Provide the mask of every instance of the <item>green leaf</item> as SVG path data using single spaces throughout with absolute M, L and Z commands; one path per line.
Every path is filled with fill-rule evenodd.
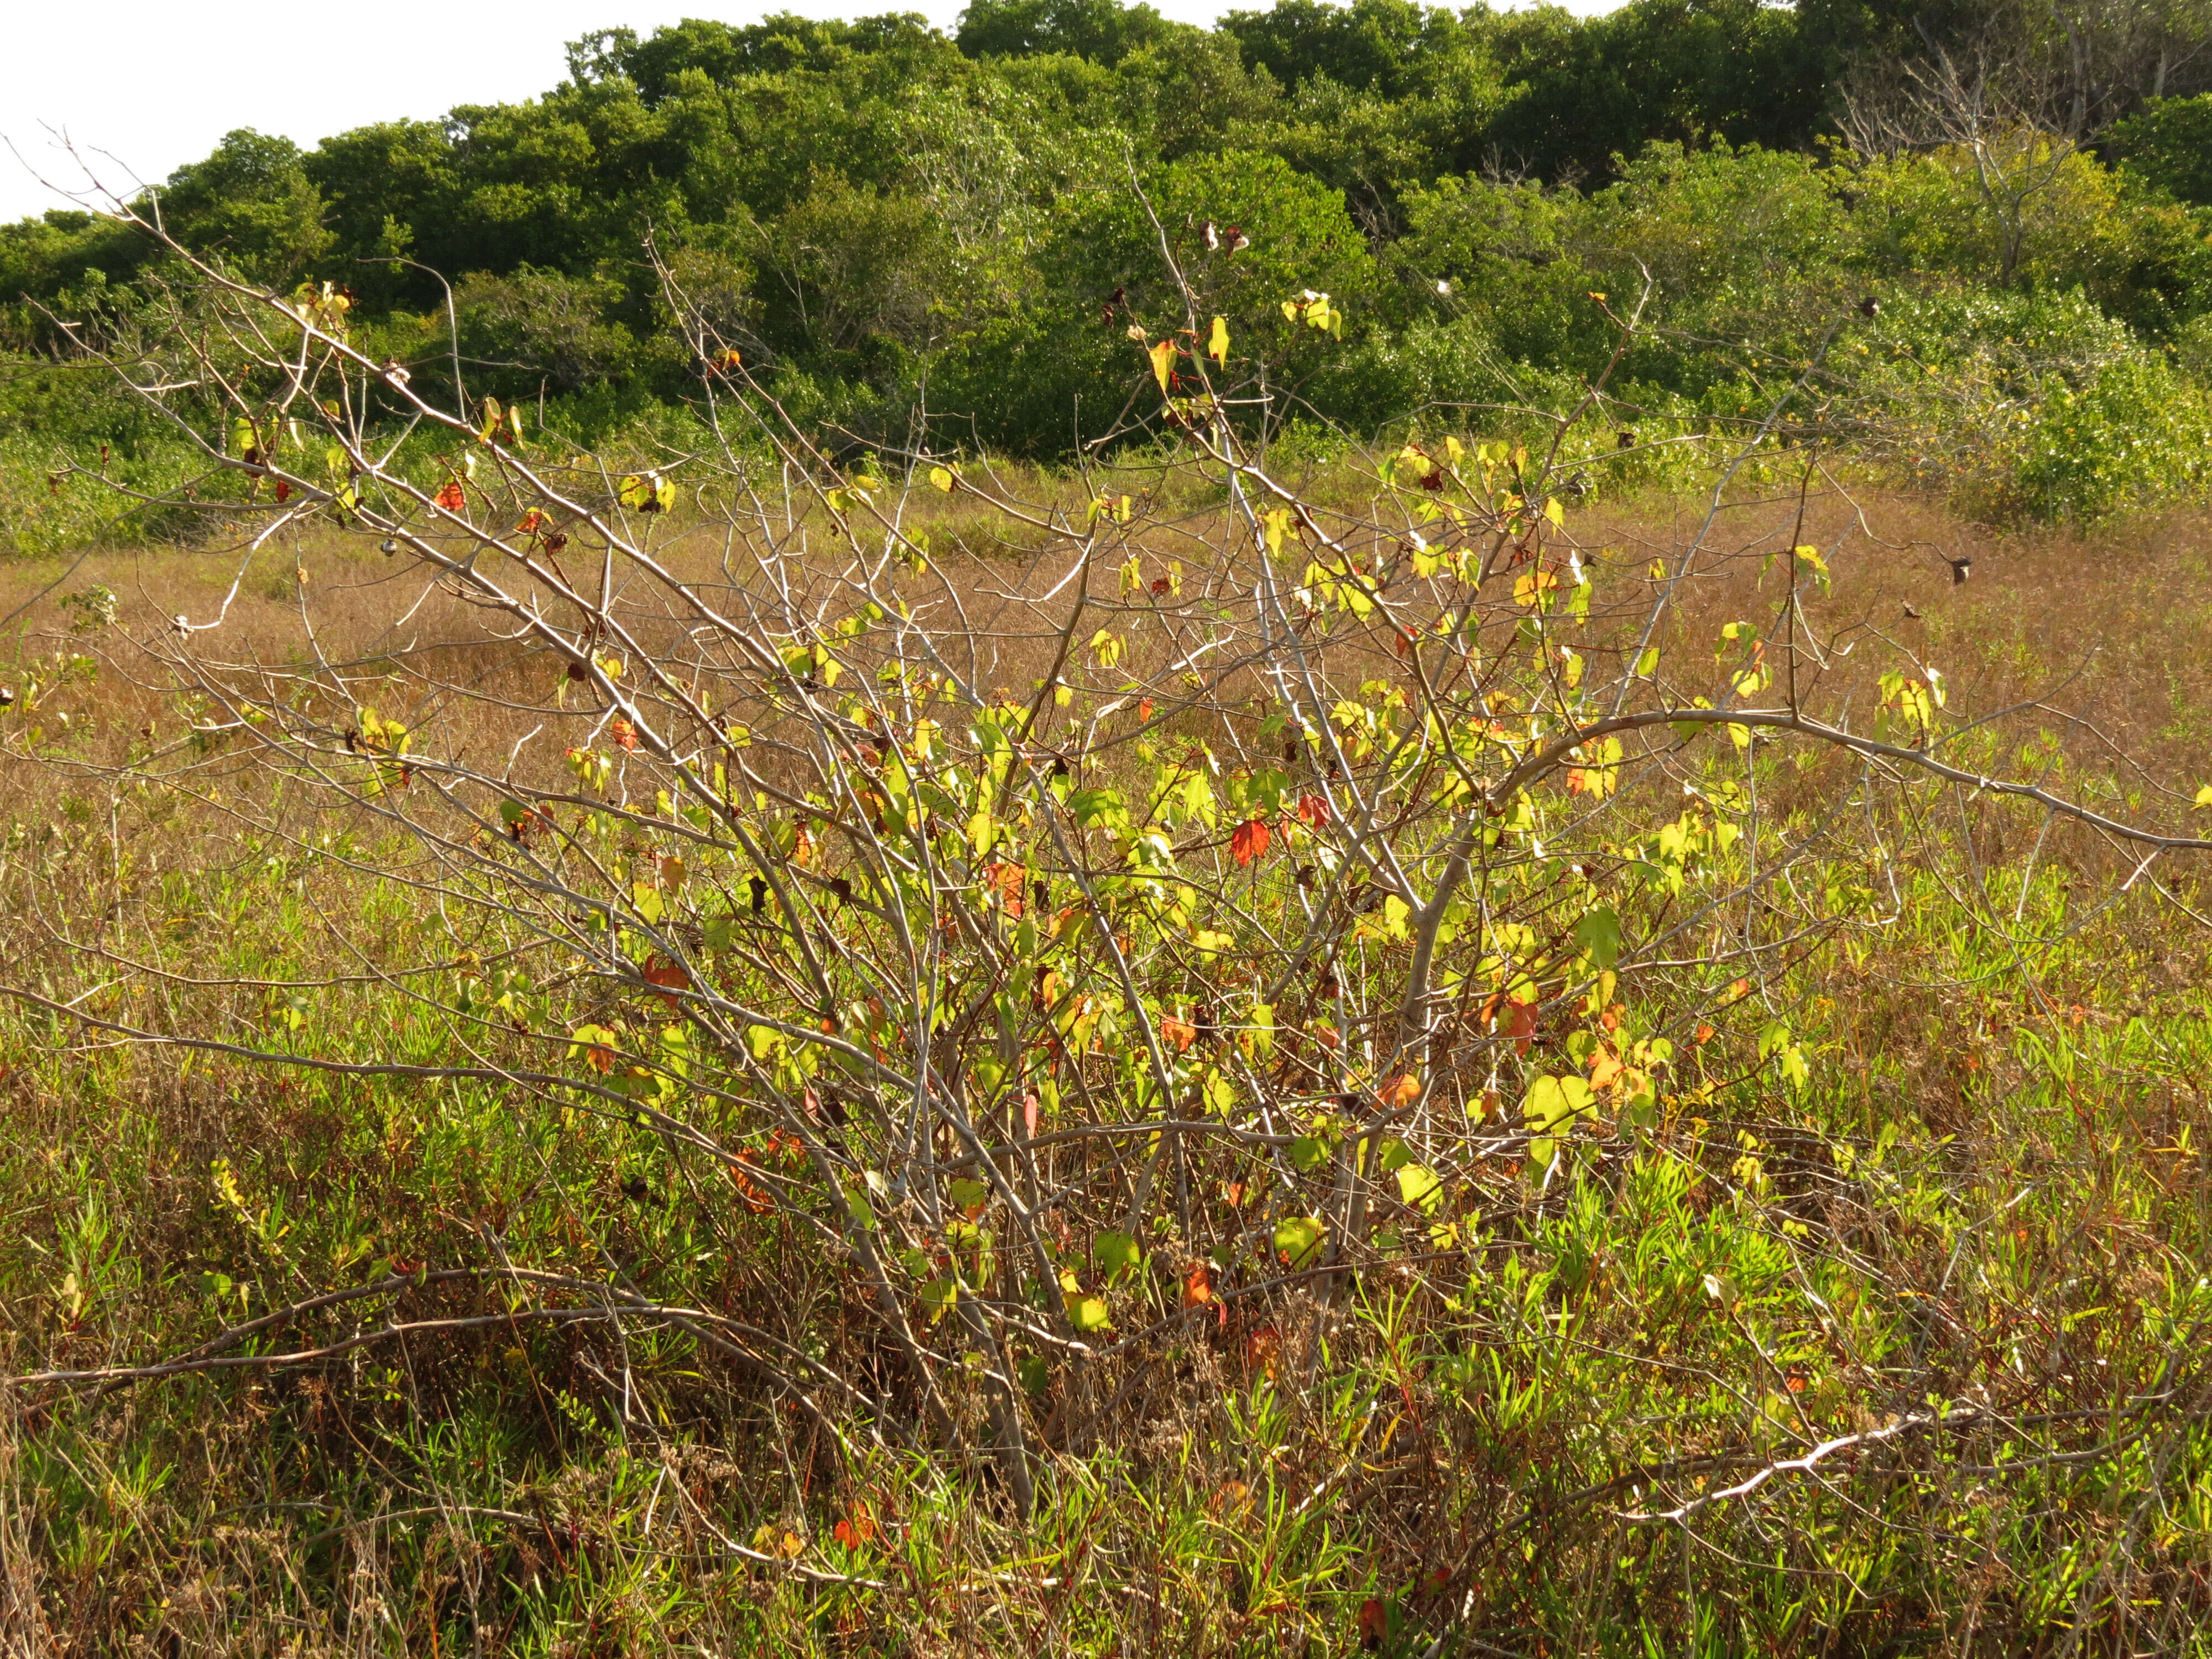
M 1308 1136 L 1297 1139 L 1290 1146 L 1290 1156 L 1292 1163 L 1301 1173 L 1310 1173 L 1327 1161 L 1330 1155 L 1330 1147 L 1327 1141 L 1318 1137 Z
M 1434 1215 L 1441 1206 L 1444 1196 L 1441 1179 L 1424 1166 L 1417 1164 L 1406 1164 L 1395 1170 L 1401 1198 L 1407 1204 L 1419 1209 L 1425 1215 Z
M 1139 1266 L 1143 1259 L 1142 1250 L 1137 1240 L 1128 1235 L 1112 1231 L 1096 1235 L 1091 1244 L 1091 1261 L 1109 1285 Z
M 1577 923 L 1576 931 L 1577 941 L 1585 957 L 1601 971 L 1613 967 L 1620 953 L 1624 941 L 1618 914 L 1609 907 L 1598 907 L 1585 913 Z
M 1290 1217 L 1279 1223 L 1273 1233 L 1274 1245 L 1289 1266 L 1294 1268 L 1304 1266 L 1318 1255 L 1326 1235 L 1326 1225 L 1317 1217 Z
M 1535 1079 L 1524 1099 L 1522 1110 L 1530 1133 L 1547 1136 L 1589 1109 L 1594 1098 L 1588 1081 L 1577 1076 L 1555 1077 L 1547 1075 Z

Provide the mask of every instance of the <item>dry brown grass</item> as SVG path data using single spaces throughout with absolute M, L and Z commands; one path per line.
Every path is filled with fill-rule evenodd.
M 74 1423 L 122 1481 L 135 1448 L 167 1445 L 179 1495 L 139 1500 L 145 1530 L 110 1562 L 57 1563 L 23 1540 L 0 1463 L 0 1565 L 82 1611 L 83 1627 L 20 1638 L 26 1651 L 121 1652 L 148 1631 L 178 1651 L 364 1651 L 380 1604 L 416 1643 L 451 1615 L 471 1559 L 532 1583 L 569 1549 L 596 1569 L 672 1560 L 700 1596 L 732 1598 L 703 1530 L 631 1554 L 615 1460 L 534 1472 L 507 1510 L 543 1504 L 572 1530 L 517 1524 L 483 1548 L 440 1532 L 411 1559 L 371 1532 L 335 1542 L 319 1514 L 228 1513 L 278 1424 L 316 1501 L 365 1512 L 410 1510 L 421 1468 L 392 1453 L 425 1422 L 456 1420 L 507 1375 L 498 1340 L 424 1345 L 404 1396 L 318 1377 L 239 1390 L 191 1438 L 133 1403 Z M 1778 495 L 1732 505 L 1711 544 L 1717 556 L 1811 541 L 1828 550 L 1836 591 L 1808 609 L 1832 659 L 1807 691 L 1814 713 L 1868 706 L 1881 637 L 1944 668 L 1956 712 L 2047 699 L 2073 719 L 2032 711 L 2007 727 L 2011 745 L 2042 725 L 2059 732 L 2071 781 L 2094 784 L 2134 753 L 2169 787 L 2212 776 L 2192 652 L 2212 599 L 2193 515 L 2077 536 L 1994 533 L 1907 495 L 1812 501 Z M 88 981 L 64 926 L 236 964 L 258 938 L 298 976 L 416 965 L 422 939 L 390 915 L 300 933 L 283 918 L 178 905 L 164 872 L 190 872 L 201 897 L 264 853 L 269 827 L 302 836 L 327 825 L 305 805 L 277 800 L 233 746 L 192 762 L 180 803 L 109 788 L 98 774 L 139 750 L 185 743 L 189 717 L 163 682 L 169 617 L 212 617 L 236 570 L 227 555 L 94 556 L 53 589 L 54 568 L 10 569 L 0 609 L 28 605 L 16 681 L 56 651 L 99 650 L 101 679 L 40 705 L 44 761 L 0 772 L 11 855 L 38 866 L 49 908 L 13 914 L 0 940 L 14 973 L 70 989 Z M 434 1107 L 420 1091 L 313 1087 L 239 1065 L 176 1076 L 172 1061 L 82 1050 L 65 1065 L 24 1066 L 9 1083 L 3 1121 L 21 1170 L 105 1164 L 132 1171 L 131 1240 L 147 1289 L 85 1329 L 62 1329 L 43 1279 L 0 1344 L 0 1365 L 148 1357 L 204 1335 L 208 1308 L 189 1281 L 252 1245 L 208 1196 L 211 1164 L 258 1159 L 261 1182 L 307 1215 L 349 1206 L 378 1224 L 377 1248 L 440 1261 L 465 1259 L 531 1201 L 536 1170 L 490 1165 L 472 1146 L 423 1152 Z M 2147 1255 L 2170 1246 L 2141 1217 L 2147 1167 L 2131 1153 L 2093 1168 L 2058 1115 L 1994 1128 L 1996 1108 L 2033 1084 L 1997 1052 L 1996 1034 L 2080 999 L 2093 1030 L 2190 982 L 2199 964 L 2171 930 L 2131 915 L 2108 930 L 2102 973 L 1990 995 L 1917 984 L 1929 945 L 1906 932 L 1825 978 L 1840 1072 L 1867 1079 L 1864 1129 L 1906 1121 L 1953 1139 L 1929 1166 L 1967 1189 L 2003 1180 L 2027 1150 L 2093 1188 L 2069 1209 Z M 481 642 L 478 617 L 449 593 L 408 585 L 372 550 L 322 537 L 264 554 L 219 628 L 193 637 L 192 651 L 245 677 L 301 661 L 302 597 L 325 655 L 357 665 L 364 691 L 434 743 L 501 754 L 533 727 L 546 766 L 598 716 L 555 702 L 561 672 L 550 658 Z M 1334 1469 L 1324 1367 L 1383 1351 L 1300 1291 L 1128 1370 L 1103 1397 L 1061 1396 L 1042 1428 L 1053 1456 L 1096 1454 L 1150 1492 L 1192 1486 L 1200 1514 L 1255 1473 L 1229 1429 L 1223 1400 L 1267 1367 L 1301 1382 L 1289 1404 L 1300 1491 Z M 1540 1479 L 1486 1447 L 1483 1410 L 1463 1405 L 1340 1494 L 1376 1559 L 1404 1580 L 1433 1562 L 1449 1480 L 1480 1524 L 1504 1527 Z M 1031 606 L 1063 566 L 1011 535 L 986 555 L 980 513 L 925 500 L 939 529 L 939 578 L 912 586 L 916 602 L 959 603 L 996 653 L 976 678 L 1023 701 L 1052 661 L 1066 600 Z M 744 1376 L 696 1377 L 684 1360 L 661 1383 L 679 1427 L 726 1458 L 694 1483 L 708 1503 L 778 1516 L 777 1435 Z M 1755 1121 L 1778 1169 L 1828 1204 L 1839 1234 L 1916 1297 L 1934 1297 L 1945 1250 L 1933 1231 L 1898 1227 L 1798 1125 Z M 557 1148 L 574 1205 L 538 1243 L 633 1266 L 652 1248 L 629 1188 L 636 1148 L 569 1134 Z M 1132 527 L 1147 577 L 1183 562 L 1186 605 L 1135 600 L 1117 619 L 1149 667 L 1194 625 L 1224 517 L 1192 503 Z M 1702 502 L 1655 500 L 1596 508 L 1572 523 L 1601 562 L 1601 604 L 1641 605 L 1648 561 L 1677 556 L 1702 518 Z M 1175 1619 L 1131 1617 L 1128 1640 L 1236 1629 L 1264 1647 L 1270 1626 L 1246 1622 L 1233 1583 L 1164 1591 L 1133 1508 L 1114 1519 L 1131 1594 L 1172 1601 Z M 1662 648 L 1704 665 L 1723 621 L 1766 620 L 1778 589 L 1753 558 L 1728 557 L 1689 583 Z M 499 1406 L 556 1445 L 558 1391 L 587 1395 L 619 1351 L 578 1338 Z M 2081 1133 L 2172 1141 L 2203 1104 L 2130 1082 L 2078 1110 Z M 804 1253 L 705 1274 L 701 1291 L 765 1323 L 786 1310 Z M 240 986 L 178 984 L 158 1012 L 171 1027 L 262 1031 L 267 1009 Z M 88 643 L 57 600 L 94 581 L 118 595 L 118 628 Z M 980 1652 L 1003 1643 L 963 1610 L 908 1644 L 914 1652 Z M 1232 677 L 1200 720 L 1233 745 L 1255 683 Z M 2021 814 L 1976 805 L 1968 819 L 1990 863 L 2022 836 Z M 801 1499 L 820 1520 L 858 1494 L 849 1469 L 814 1483 L 811 1443 Z M 650 1630 L 616 1625 L 572 1634 L 569 1652 L 652 1650 Z M 1504 1249 L 1534 1252 L 1547 1223 L 1541 1194 L 1499 1222 Z M 672 556 L 700 583 L 720 581 L 719 544 L 693 528 Z M 2160 1202 L 2203 1203 L 2203 1173 L 2157 1165 Z M 2050 850 L 2094 875 L 2113 856 L 2083 836 L 2055 835 Z M 901 1634 L 857 1622 L 824 1650 L 899 1650 Z M 1498 1575 L 1491 1636 L 1535 1617 Z M 1942 1624 L 1941 1608 L 1887 1607 L 1881 1618 L 1907 1633 Z M 67 1218 L 41 1197 L 15 1200 L 44 1239 Z M 1127 760 L 1119 728 L 1095 744 L 1091 764 L 1113 775 Z M 1405 672 L 1379 631 L 1363 657 L 1380 677 Z M 0 1425 L 1 1458 L 50 1425 Z M 1735 1122 L 1714 1129 L 1716 1169 L 1737 1155 Z M 448 699 L 456 679 L 512 706 Z M 1593 1282 L 1623 1283 L 1630 1240 Z M 643 595 L 631 614 L 646 630 L 666 623 Z M 465 1305 L 425 1297 L 400 1305 L 409 1316 Z M 1973 576 L 1954 586 L 1946 560 L 1965 556 Z M 735 1603 L 770 1594 L 739 1574 Z M 319 1629 L 278 1607 L 315 1607 Z M 1101 605 L 1122 603 L 1102 569 Z

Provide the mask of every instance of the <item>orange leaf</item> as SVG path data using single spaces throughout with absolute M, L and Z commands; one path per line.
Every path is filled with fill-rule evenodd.
M 1701 1046 L 1710 1040 L 1715 1034 L 1717 1029 L 1709 1024 L 1700 1023 L 1696 1029 L 1694 1035 L 1694 1041 L 1697 1045 Z
M 1179 1054 L 1188 1052 L 1197 1035 L 1194 1025 L 1171 1013 L 1162 1016 L 1159 1028 L 1161 1038 Z
M 1036 1137 L 1041 1111 L 1040 1097 L 1033 1091 L 1024 1093 L 1023 1103 L 1023 1115 L 1026 1138 L 1033 1139 Z
M 983 873 L 988 889 L 999 893 L 1002 910 L 1009 919 L 1019 919 L 1024 914 L 1024 885 L 1027 872 L 1024 866 L 1010 862 L 994 861 L 984 866 Z
M 633 724 L 625 719 L 618 718 L 611 722 L 609 730 L 611 739 L 626 752 L 635 752 L 638 745 L 637 732 Z
M 1241 823 L 1231 836 L 1230 849 L 1239 867 L 1248 866 L 1265 854 L 1271 840 L 1271 832 L 1262 819 L 1254 818 Z
M 741 1149 L 733 1154 L 731 1171 L 735 1187 L 750 1211 L 756 1214 L 767 1213 L 773 1206 L 773 1200 L 764 1188 L 750 1177 L 744 1166 L 757 1165 L 750 1150 Z
M 1409 1104 L 1419 1098 L 1422 1089 L 1419 1080 L 1412 1073 L 1399 1076 L 1383 1086 L 1378 1092 L 1378 1097 L 1382 1104 L 1389 1107 L 1400 1107 Z
M 1192 1262 L 1185 1275 L 1182 1293 L 1182 1305 L 1186 1310 L 1214 1304 L 1216 1298 L 1211 1286 L 1208 1268 L 1204 1261 Z
M 1593 1090 L 1603 1090 L 1619 1079 L 1625 1069 L 1621 1061 L 1609 1050 L 1601 1045 L 1594 1051 L 1590 1063 L 1590 1083 Z
M 1137 712 L 1140 722 L 1149 721 L 1152 718 L 1154 707 L 1153 700 L 1147 697 L 1140 700 Z
M 837 1522 L 832 1534 L 848 1548 L 858 1549 L 874 1541 L 879 1533 L 866 1502 L 855 1500 L 848 1519 Z
M 466 499 L 463 487 L 458 480 L 450 480 L 439 489 L 434 498 L 437 505 L 449 513 L 459 514 L 465 509 Z

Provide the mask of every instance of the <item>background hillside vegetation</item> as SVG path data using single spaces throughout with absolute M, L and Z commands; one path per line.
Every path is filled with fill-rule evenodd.
M 578 441 L 695 445 L 701 323 L 729 344 L 792 416 L 836 442 L 1053 460 L 1146 436 L 1123 329 L 1182 321 L 1131 183 L 1150 194 L 1180 259 L 1215 279 L 1210 305 L 1248 331 L 1302 289 L 1329 293 L 1344 318 L 1340 338 L 1288 362 L 1273 413 L 1373 435 L 1453 408 L 1564 409 L 1610 351 L 1606 316 L 1652 283 L 1635 350 L 1611 382 L 1626 417 L 1672 431 L 1729 432 L 1803 366 L 1840 310 L 1872 300 L 1880 314 L 1823 373 L 1865 428 L 1869 459 L 1996 517 L 2085 518 L 2201 489 L 2212 298 L 2204 135 L 2212 129 L 2212 24 L 2202 6 L 1990 7 L 1638 0 L 1609 14 L 1431 9 L 1398 0 L 1231 12 L 1209 31 L 1109 0 L 1010 0 L 972 7 L 950 39 L 909 15 L 603 31 L 570 46 L 568 78 L 538 99 L 356 129 L 308 149 L 243 129 L 142 200 L 182 246 L 258 283 L 334 282 L 353 296 L 355 332 L 380 355 L 440 374 L 456 354 L 475 385 Z M 131 333 L 171 268 L 155 240 L 97 214 L 64 209 L 0 229 L 0 459 L 9 541 L 29 551 L 94 533 L 92 499 L 43 485 L 64 459 L 152 483 L 178 458 L 85 356 Z M 672 315 L 657 263 L 672 274 L 692 316 Z

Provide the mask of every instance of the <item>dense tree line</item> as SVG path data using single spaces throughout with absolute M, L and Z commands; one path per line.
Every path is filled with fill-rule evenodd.
M 709 338 L 735 349 L 795 411 L 866 434 L 903 435 L 925 410 L 939 438 L 1048 456 L 1115 428 L 1139 371 L 1125 328 L 1180 325 L 1146 201 L 1212 311 L 1281 337 L 1282 394 L 1364 428 L 1437 403 L 1547 401 L 1595 370 L 1611 347 L 1608 296 L 1653 282 L 1650 336 L 1621 383 L 1653 410 L 1727 412 L 1765 367 L 1810 349 L 1838 307 L 1881 294 L 1893 345 L 1916 362 L 1985 344 L 1990 374 L 2063 372 L 2079 389 L 2131 353 L 2140 374 L 2193 375 L 2212 287 L 2203 204 L 2212 201 L 2212 29 L 2203 5 L 1907 6 L 1896 0 L 1637 0 L 1607 15 L 1429 9 L 1408 0 L 1286 0 L 1197 29 L 1115 0 L 975 0 L 950 38 L 915 15 L 605 30 L 570 46 L 568 78 L 542 98 L 355 129 L 309 149 L 244 129 L 155 191 L 162 222 L 185 243 L 270 284 L 334 280 L 355 293 L 356 321 L 408 362 L 442 361 L 450 314 L 480 384 L 588 433 L 696 392 Z M 22 360 L 54 360 L 122 319 L 160 264 L 144 238 L 89 214 L 61 210 L 0 229 L 0 342 Z M 1326 290 L 1347 320 L 1341 340 L 1307 337 L 1278 314 L 1284 296 Z M 14 394 L 0 420 L 36 427 L 40 408 Z

